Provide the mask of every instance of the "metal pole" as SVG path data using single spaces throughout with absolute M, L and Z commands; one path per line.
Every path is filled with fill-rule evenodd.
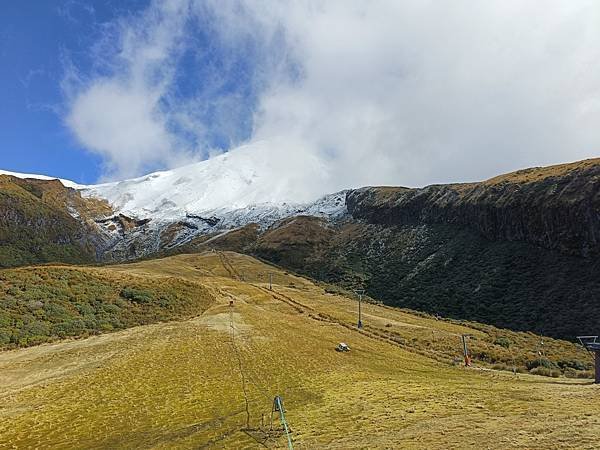
M 362 317 L 361 310 L 362 294 L 359 294 L 359 300 L 358 319 L 358 328 L 361 329 L 362 329 Z
M 269 273 L 269 290 L 272 290 L 272 273 Z
M 471 335 L 467 334 L 462 334 L 464 335 L 461 335 L 463 346 L 463 350 L 465 366 L 467 367 L 471 366 L 471 361 L 468 352 L 467 341 L 466 339 Z
M 360 289 L 354 291 L 357 296 L 358 294 L 358 321 L 357 325 L 358 329 L 362 329 L 363 328 L 362 319 L 362 310 L 361 305 L 362 301 L 362 297 L 364 294 L 364 289 Z
M 283 427 L 286 434 L 288 445 L 288 450 L 293 450 L 293 446 L 289 429 L 285 415 L 285 410 L 280 396 L 275 396 L 273 404 L 271 414 L 271 431 L 273 428 L 273 416 L 274 412 L 279 412 L 280 421 Z
M 276 397 L 279 404 L 280 419 L 284 427 L 288 443 L 288 448 L 289 450 L 293 450 L 293 446 L 289 430 L 285 416 L 285 411 L 281 402 L 281 401 L 280 397 Z
M 596 349 L 594 352 L 595 364 L 595 384 L 600 384 L 600 350 Z

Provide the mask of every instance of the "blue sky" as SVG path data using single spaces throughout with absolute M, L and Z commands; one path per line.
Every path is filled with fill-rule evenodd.
M 116 21 L 142 14 L 149 6 L 149 1 L 101 1 L 64 0 L 60 1 L 12 2 L 0 2 L 0 105 L 0 147 L 0 168 L 18 172 L 48 174 L 84 183 L 96 182 L 106 171 L 106 158 L 82 145 L 65 122 L 69 108 L 69 100 L 64 85 L 71 69 L 84 79 L 112 71 L 95 58 L 111 58 L 97 43 L 104 41 L 107 47 L 118 45 L 119 33 L 114 27 Z M 162 98 L 161 102 L 176 102 L 199 94 L 202 89 L 197 79 L 223 69 L 222 64 L 232 64 L 227 68 L 229 75 L 211 96 L 216 98 L 234 94 L 243 99 L 242 105 L 252 105 L 252 85 L 245 80 L 253 69 L 245 57 L 227 61 L 219 55 L 220 49 L 213 46 L 202 29 L 197 28 L 186 38 L 197 48 L 203 48 L 202 57 L 189 49 L 177 57 L 178 69 L 169 98 Z M 236 122 L 236 131 L 227 133 L 216 128 L 208 132 L 204 146 L 224 150 L 231 146 L 231 136 L 237 137 L 247 135 L 251 126 L 247 115 Z M 202 119 L 216 116 L 215 106 L 207 103 Z M 144 170 L 165 168 L 164 162 L 151 163 Z M 185 130 L 176 130 L 189 143 L 198 137 L 187 136 Z
M 320 193 L 363 185 L 388 184 L 415 186 L 444 182 L 480 180 L 515 169 L 577 160 L 600 155 L 600 86 L 600 4 L 594 0 L 545 0 L 519 0 L 427 2 L 416 0 L 331 0 L 324 2 L 305 0 L 266 2 L 257 0 L 31 1 L 0 1 L 0 169 L 51 175 L 83 183 L 126 178 L 202 160 L 260 140 L 275 168 L 273 176 L 294 179 L 299 188 Z
M 97 28 L 101 23 L 113 20 L 118 15 L 122 13 L 122 5 L 135 9 L 143 2 L 94 2 L 93 8 L 68 0 L 63 1 L 0 2 L 0 124 L 0 168 L 15 171 L 48 174 L 86 183 L 95 181 L 101 175 L 101 157 L 85 151 L 63 124 L 64 100 L 61 84 L 64 74 L 64 58 L 72 58 L 84 71 L 89 62 L 86 53 L 97 36 Z

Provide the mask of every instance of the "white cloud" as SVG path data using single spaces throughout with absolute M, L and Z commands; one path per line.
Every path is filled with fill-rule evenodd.
M 67 67 L 64 86 L 69 102 L 69 111 L 66 122 L 78 140 L 88 149 L 105 157 L 109 175 L 120 177 L 130 177 L 150 168 L 172 164 L 186 159 L 188 151 L 168 129 L 169 111 L 164 110 L 161 103 L 168 90 L 175 72 L 174 64 L 182 47 L 183 28 L 187 13 L 188 2 L 175 0 L 153 4 L 142 16 L 125 19 L 108 27 L 105 35 L 94 50 L 98 68 L 91 78 L 86 80 L 72 67 Z M 108 71 L 111 75 L 97 75 Z
M 74 101 L 68 121 L 69 125 L 75 130 L 79 139 L 91 149 L 104 155 L 119 173 L 126 176 L 134 175 L 148 164 L 167 160 L 173 149 L 171 145 L 171 137 L 166 130 L 164 119 L 157 110 L 158 98 L 144 86 L 140 89 L 132 89 L 110 79 L 92 85 Z
M 600 8 L 595 2 L 419 2 L 402 1 L 354 2 L 345 0 L 320 3 L 292 3 L 296 7 L 282 10 L 280 18 L 302 63 L 304 76 L 298 83 L 276 84 L 263 95 L 256 133 L 259 138 L 294 135 L 331 164 L 331 187 L 386 183 L 411 185 L 484 178 L 505 170 L 582 158 L 598 154 L 600 137 L 592 124 L 600 119 L 599 100 L 600 71 L 592 65 L 600 55 L 600 30 L 597 26 Z
M 196 80 L 211 86 L 230 81 L 229 67 L 239 58 L 249 59 L 255 72 L 250 79 L 257 101 L 252 106 L 252 130 L 247 139 L 269 142 L 278 177 L 288 177 L 303 196 L 364 184 L 424 185 L 428 183 L 480 179 L 517 168 L 579 159 L 599 154 L 600 135 L 595 131 L 600 118 L 600 71 L 596 63 L 600 56 L 600 5 L 594 1 L 445 1 L 352 0 L 259 2 L 203 1 L 189 2 L 153 3 L 145 15 L 121 28 L 122 47 L 117 59 L 125 63 L 112 77 L 92 80 L 74 97 L 68 123 L 83 144 L 105 156 L 119 174 L 137 173 L 150 163 L 169 165 L 192 152 L 204 156 L 210 150 L 205 142 L 190 147 L 173 128 L 189 130 L 201 141 L 213 127 L 233 136 L 233 145 L 241 139 L 235 134 L 244 113 L 235 95 L 228 96 L 217 89 L 203 89 L 201 95 L 185 99 L 172 96 L 173 77 L 182 73 L 176 62 L 182 48 L 190 48 L 191 37 L 178 30 L 208 27 L 211 32 L 210 46 L 217 49 L 225 64 L 214 80 Z M 197 112 L 211 102 L 223 105 L 215 124 Z M 314 171 L 316 160 L 322 169 Z

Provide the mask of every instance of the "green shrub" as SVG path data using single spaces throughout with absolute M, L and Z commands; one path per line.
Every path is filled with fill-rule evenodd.
M 87 304 L 77 304 L 76 307 L 78 310 L 80 314 L 85 316 L 94 314 L 94 309 L 91 305 Z
M 4 329 L 0 329 L 0 346 L 3 346 L 9 344 L 11 340 L 11 337 L 12 333 L 8 330 Z
M 114 304 L 109 303 L 101 305 L 101 309 L 108 314 L 118 314 L 121 310 L 121 308 Z
M 588 370 L 592 368 L 592 364 L 591 363 L 587 363 L 577 360 L 563 360 L 558 360 L 557 364 L 561 369 L 565 369 L 569 368 L 581 371 L 584 370 Z
M 577 373 L 577 377 L 580 378 L 595 378 L 595 374 L 594 371 L 581 371 Z
M 152 300 L 152 296 L 149 292 L 139 289 L 126 287 L 120 291 L 120 296 L 129 300 L 133 302 L 142 304 L 146 303 L 150 303 Z
M 18 289 L 15 287 L 9 287 L 6 292 L 8 295 L 15 296 L 19 294 L 19 289 Z
M 494 340 L 493 344 L 496 345 L 503 347 L 508 349 L 510 347 L 511 343 L 511 342 L 508 338 L 503 336 L 499 336 Z
M 531 370 L 539 367 L 547 369 L 552 369 L 556 368 L 556 365 L 547 359 L 543 358 L 538 358 L 536 359 L 527 361 L 526 364 L 527 369 L 531 371 Z
M 531 374 L 544 376 L 558 378 L 561 374 L 560 370 L 554 369 L 550 369 L 546 367 L 540 366 L 538 366 L 530 370 Z
M 0 295 L 0 350 L 28 346 L 67 337 L 81 337 L 159 321 L 186 318 L 199 314 L 209 305 L 213 297 L 206 289 L 196 284 L 177 279 L 154 279 L 117 275 L 105 270 L 92 271 L 88 269 L 44 267 L 35 267 L 16 270 L 4 269 L 0 276 L 0 293 L 11 291 L 14 295 Z
M 594 378 L 594 373 L 593 371 L 585 370 L 576 370 L 571 368 L 567 368 L 564 372 L 565 377 L 572 378 L 577 378 L 581 379 Z

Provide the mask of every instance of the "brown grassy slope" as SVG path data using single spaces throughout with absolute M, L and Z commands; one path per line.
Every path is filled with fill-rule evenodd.
M 600 164 L 600 158 L 593 158 L 585 160 L 543 167 L 537 167 L 520 170 L 506 174 L 494 177 L 483 182 L 485 184 L 490 185 L 506 183 L 525 183 L 538 182 L 550 178 L 564 177 L 573 174 L 579 174 L 584 173 L 590 170 L 595 170 Z
M 365 331 L 359 333 L 353 326 L 356 302 L 328 293 L 308 281 L 234 253 L 207 253 L 105 268 L 116 273 L 166 280 L 175 275 L 203 285 L 217 296 L 217 302 L 198 319 L 151 325 L 74 342 L 66 342 L 0 354 L 0 442 L 9 447 L 128 448 L 285 448 L 285 439 L 279 434 L 268 435 L 259 427 L 263 413 L 268 421 L 273 395 L 282 395 L 296 448 L 457 448 L 594 448 L 600 438 L 600 421 L 591 412 L 600 398 L 598 388 L 585 382 L 455 367 L 444 360 L 444 351 L 460 354 L 457 335 L 467 330 L 484 343 L 489 331 L 373 305 L 365 305 Z M 377 333 L 387 328 L 420 341 L 431 333 L 432 349 L 402 344 Z M 558 341 L 549 341 L 547 350 L 579 354 L 574 345 Z M 246 414 L 240 367 L 245 379 L 251 430 L 245 429 Z M 332 348 L 342 340 L 352 347 L 351 353 L 339 354 Z M 274 273 L 274 291 L 267 290 L 265 280 L 268 273 Z M 235 332 L 232 343 L 229 318 L 232 312 Z M 521 333 L 530 346 L 538 338 Z
M 62 210 L 73 209 L 82 219 L 90 221 L 112 215 L 113 211 L 107 201 L 94 198 L 83 198 L 78 191 L 66 187 L 58 180 L 23 179 L 9 176 L 5 176 L 13 183 L 30 192 L 45 204 Z

